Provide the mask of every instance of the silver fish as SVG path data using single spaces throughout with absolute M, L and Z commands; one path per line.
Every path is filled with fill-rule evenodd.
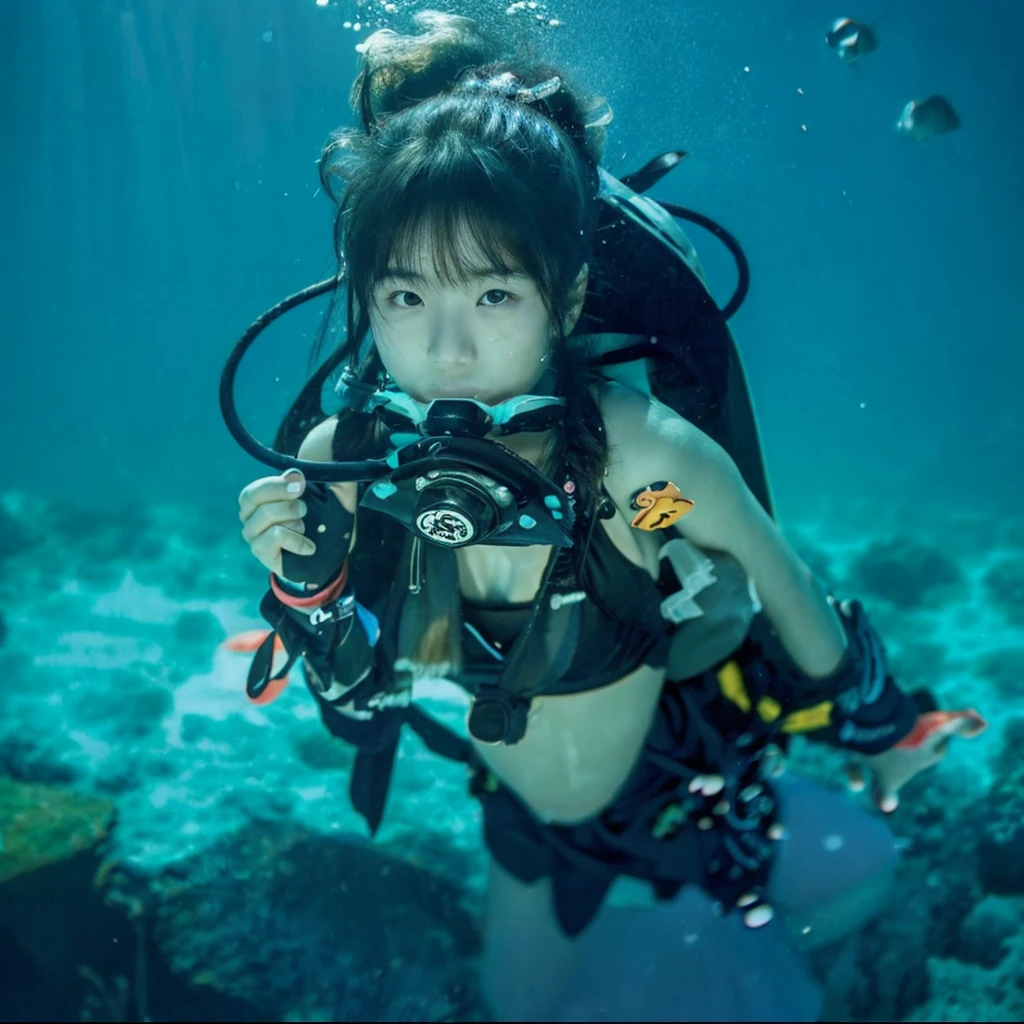
M 840 59 L 851 64 L 857 61 L 860 57 L 877 49 L 878 45 L 877 35 L 872 27 L 865 23 L 849 18 L 841 18 L 835 21 L 825 38 L 828 46 L 836 51 Z
M 955 130 L 960 127 L 960 119 L 950 102 L 942 96 L 934 95 L 922 100 L 912 100 L 905 105 L 896 126 L 897 133 L 904 134 L 921 143 L 934 136 Z

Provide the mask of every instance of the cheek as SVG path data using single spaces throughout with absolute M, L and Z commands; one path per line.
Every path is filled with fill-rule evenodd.
M 534 315 L 524 322 L 520 322 L 497 338 L 493 349 L 496 358 L 507 368 L 511 376 L 518 377 L 527 376 L 539 365 L 546 366 L 550 347 L 550 324 L 548 318 Z
M 379 317 L 372 317 L 370 327 L 375 346 L 386 370 L 394 376 L 397 369 L 400 373 L 402 367 L 415 365 L 417 361 L 418 348 L 413 340 L 403 334 L 401 345 L 395 328 Z

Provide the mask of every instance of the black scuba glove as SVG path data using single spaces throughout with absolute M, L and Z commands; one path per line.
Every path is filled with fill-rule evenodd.
M 818 738 L 837 746 L 867 755 L 876 754 L 890 748 L 911 732 L 919 714 L 919 705 L 915 698 L 899 689 L 890 673 L 882 639 L 869 621 L 861 603 L 857 599 L 838 602 L 829 594 L 829 602 L 836 608 L 847 635 L 847 649 L 839 666 L 827 678 L 814 681 L 814 689 L 819 698 L 826 698 L 832 702 L 829 724 L 822 729 L 808 733 L 809 738 Z
M 365 629 L 358 622 L 355 594 L 347 586 L 337 598 L 310 612 L 288 606 L 269 588 L 260 603 L 260 613 L 273 629 L 257 651 L 250 667 L 246 689 L 251 699 L 258 698 L 272 680 L 285 676 L 299 657 L 305 658 L 309 669 L 310 681 L 320 695 L 332 703 L 350 697 L 352 688 L 369 674 L 373 664 L 373 650 Z M 272 676 L 274 634 L 280 637 L 288 656 L 286 664 L 276 675 Z M 345 645 L 346 662 L 352 666 L 345 679 L 338 679 L 336 651 Z
M 376 631 L 371 623 L 361 623 L 354 592 L 347 578 L 347 560 L 355 518 L 323 483 L 308 483 L 304 495 L 308 511 L 303 519 L 307 534 L 316 541 L 317 551 L 309 557 L 282 551 L 282 568 L 286 578 L 273 574 L 273 587 L 264 594 L 259 611 L 273 629 L 256 653 L 250 668 L 246 690 L 251 698 L 257 698 L 272 680 L 287 675 L 297 658 L 305 657 L 310 685 L 328 704 L 351 700 L 353 688 L 370 674 L 375 659 L 368 630 Z M 274 634 L 280 637 L 288 655 L 287 664 L 272 677 Z M 289 598 L 304 601 L 340 589 L 336 595 L 315 608 L 292 607 Z M 336 651 L 344 645 L 345 659 L 335 658 Z M 342 661 L 347 671 L 338 673 Z
M 349 552 L 355 516 L 347 510 L 324 483 L 307 482 L 302 498 L 306 505 L 307 510 L 303 520 L 306 536 L 316 544 L 316 551 L 311 555 L 298 555 L 282 549 L 282 573 L 287 580 L 297 584 L 310 584 L 322 589 L 338 577 Z M 300 591 L 297 596 L 312 596 L 316 591 Z

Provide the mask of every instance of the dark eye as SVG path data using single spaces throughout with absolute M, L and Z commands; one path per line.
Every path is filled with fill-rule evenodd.
M 394 293 L 391 297 L 391 301 L 395 302 L 401 308 L 409 309 L 414 307 L 418 304 L 422 304 L 422 301 L 416 293 L 409 291 L 402 291 Z M 404 302 L 398 302 L 399 297 L 411 297 L 411 301 L 408 305 Z
M 488 306 L 498 306 L 507 304 L 505 300 L 511 300 L 512 296 L 506 291 L 499 289 L 492 289 L 485 293 L 484 300 L 498 297 L 493 301 L 483 303 Z

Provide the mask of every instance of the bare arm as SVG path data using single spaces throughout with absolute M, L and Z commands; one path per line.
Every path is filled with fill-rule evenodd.
M 611 456 L 606 485 L 616 504 L 627 508 L 634 492 L 657 480 L 671 480 L 695 506 L 673 527 L 698 546 L 733 554 L 753 580 L 765 612 L 794 663 L 811 679 L 829 676 L 841 662 L 846 642 L 843 626 L 820 586 L 746 485 L 729 454 L 703 432 L 663 404 L 615 384 L 604 391 L 601 401 Z
M 298 458 L 311 461 L 326 462 L 333 461 L 333 441 L 336 425 L 336 417 L 332 416 L 315 427 L 304 439 L 297 454 Z M 358 494 L 357 484 L 353 482 L 341 482 L 328 485 L 348 512 L 355 514 Z

